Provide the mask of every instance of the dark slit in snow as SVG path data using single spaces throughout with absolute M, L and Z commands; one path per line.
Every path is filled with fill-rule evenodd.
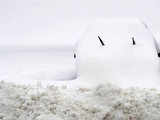
M 132 37 L 132 44 L 135 45 L 136 45 L 136 41 L 135 43 L 134 37 Z
M 99 39 L 102 45 L 102 46 L 106 46 L 105 45 L 101 38 L 98 36 Z
M 74 58 L 76 58 L 76 54 L 74 52 Z

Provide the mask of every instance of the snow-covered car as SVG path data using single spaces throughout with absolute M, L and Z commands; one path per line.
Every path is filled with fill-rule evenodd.
M 156 85 L 160 85 L 160 50 L 156 40 L 146 24 L 138 19 L 128 19 L 116 19 L 102 20 L 98 20 L 90 24 L 81 40 L 78 41 L 74 51 L 74 55 L 76 62 L 77 74 L 79 80 L 87 83 L 92 85 L 96 84 L 109 82 L 122 87 L 137 86 L 152 87 Z

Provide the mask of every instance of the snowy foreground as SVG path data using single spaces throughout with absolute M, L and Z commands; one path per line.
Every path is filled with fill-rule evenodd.
M 37 86 L 21 85 L 17 85 L 12 83 L 8 83 L 1 81 L 0 84 L 0 120 L 160 120 L 160 91 L 153 89 L 145 89 L 135 88 L 121 89 L 115 86 L 108 84 L 104 85 L 100 85 L 93 88 L 87 88 L 83 87 L 79 88 L 70 87 L 66 85 L 59 86 L 53 85 L 45 88 L 40 85 L 42 84 L 37 84 Z

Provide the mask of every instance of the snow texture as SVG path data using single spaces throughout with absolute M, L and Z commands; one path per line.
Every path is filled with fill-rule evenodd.
M 97 85 L 99 83 L 106 83 L 107 81 L 124 88 L 129 87 L 144 87 L 149 88 L 154 87 L 158 88 L 160 83 L 160 58 L 158 58 L 153 36 L 151 33 L 144 24 L 137 19 L 113 19 L 109 20 L 98 20 L 90 24 L 86 30 L 83 37 L 81 39 L 77 44 L 76 52 L 77 54 L 77 65 L 78 77 L 80 80 L 89 84 Z M 105 45 L 102 44 L 98 37 L 99 36 Z M 134 38 L 135 45 L 133 45 L 133 40 Z
M 54 50 L 47 48 L 48 49 L 32 50 L 19 50 L 13 51 L 13 49 L 8 50 L 0 49 L 1 56 L 0 63 L 1 68 L 0 75 L 0 79 L 5 81 L 0 81 L 0 120 L 160 120 L 160 92 L 158 89 L 160 84 L 159 81 L 159 61 L 152 37 L 146 30 L 143 25 L 131 20 L 127 20 L 122 24 L 115 24 L 116 29 L 111 29 L 114 21 L 108 23 L 105 28 L 102 22 L 101 27 L 96 27 L 96 29 L 89 28 L 83 41 L 79 41 L 77 48 L 77 59 L 78 71 L 79 75 L 77 80 L 67 81 L 76 78 L 76 73 L 74 65 L 73 53 L 71 52 L 63 54 L 54 52 Z M 97 36 L 101 37 L 105 44 L 103 48 L 98 40 Z M 130 28 L 132 32 L 126 35 L 127 27 L 131 22 L 132 24 Z M 136 46 L 132 46 L 132 36 L 135 37 Z M 97 30 L 102 32 L 97 32 Z
M 55 48 L 54 46 L 39 46 L 41 47 L 35 46 L 25 46 L 27 47 L 21 46 L 7 46 L 3 47 L 0 47 L 0 80 L 2 80 L 10 82 L 14 82 L 20 84 L 36 84 L 37 81 L 56 81 L 76 79 L 74 78 L 76 77 L 73 54 L 71 47 L 68 48 L 64 46 Z
M 110 85 L 112 84 L 99 85 L 95 87 L 91 88 L 80 87 L 80 88 L 76 87 L 72 87 L 72 88 L 67 85 L 56 86 L 56 85 L 47 86 L 46 88 L 42 87 L 40 83 L 37 84 L 37 86 L 31 86 L 17 85 L 10 83 L 6 83 L 2 81 L 0 83 L 0 120 L 160 120 L 160 92 L 154 89 L 144 89 L 134 88 L 122 89 L 116 86 Z

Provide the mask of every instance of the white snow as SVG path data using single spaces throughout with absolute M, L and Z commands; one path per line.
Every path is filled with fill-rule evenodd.
M 70 88 L 68 84 L 59 86 L 55 85 L 52 85 L 45 88 L 42 87 L 41 84 L 37 84 L 37 86 L 31 86 L 17 85 L 10 83 L 0 82 L 0 119 L 3 120 L 160 120 L 160 91 L 153 89 L 144 89 L 134 88 L 122 89 L 116 86 L 110 85 L 112 84 L 99 85 L 95 87 L 91 88 L 81 87 L 74 87 Z
M 111 29 L 113 20 L 107 23 L 107 25 L 102 22 L 101 26 L 99 28 L 99 22 L 95 28 L 97 29 L 92 28 L 87 31 L 83 41 L 79 41 L 77 52 L 77 61 L 79 76 L 79 78 L 75 80 L 77 74 L 75 68 L 72 49 L 68 50 L 65 49 L 61 51 L 46 47 L 46 48 L 38 47 L 40 48 L 12 48 L 10 47 L 0 48 L 0 80 L 4 80 L 0 82 L 0 120 L 160 120 L 160 94 L 159 87 L 160 89 L 159 76 L 159 60 L 157 56 L 152 37 L 143 27 L 143 25 L 131 20 L 125 21 L 125 24 L 114 23 L 114 29 Z M 102 47 L 96 35 L 99 35 L 104 41 L 106 45 Z M 133 46 L 130 36 L 135 36 L 136 46 Z M 130 27 L 131 33 L 127 34 L 128 28 L 127 26 L 132 23 Z M 109 25 L 109 27 L 103 27 Z
M 67 48 L 63 47 L 56 48 L 48 46 L 43 46 L 37 47 L 39 46 L 27 47 L 29 46 L 23 47 L 17 46 L 13 47 L 9 47 L 8 46 L 4 47 L 0 47 L 0 80 L 1 80 L 18 83 L 19 84 L 36 84 L 37 81 L 47 81 L 64 80 L 68 80 L 75 79 L 76 76 L 73 55 L 71 48 Z
M 76 52 L 77 50 L 77 68 L 79 80 L 83 82 L 87 83 L 91 85 L 96 85 L 102 83 L 110 82 L 121 87 L 142 87 L 150 88 L 154 87 L 159 88 L 160 82 L 160 59 L 158 58 L 156 49 L 154 44 L 154 40 L 152 35 L 139 20 L 135 19 L 126 19 L 128 20 L 120 19 L 113 19 L 109 20 L 98 20 L 89 25 L 83 38 L 78 42 Z M 102 46 L 98 38 L 99 35 L 105 44 L 105 46 Z M 136 45 L 132 45 L 132 36 L 135 39 Z

